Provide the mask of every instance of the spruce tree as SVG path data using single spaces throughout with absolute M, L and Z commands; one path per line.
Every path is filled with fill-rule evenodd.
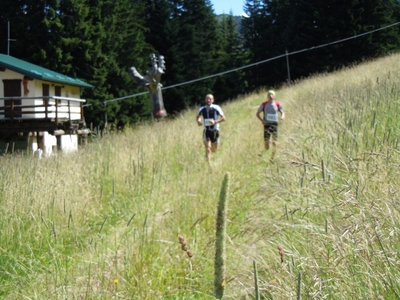
M 85 111 L 88 123 L 93 123 L 97 126 L 104 126 L 105 121 L 122 125 L 129 123 L 133 123 L 139 119 L 149 117 L 149 106 L 143 105 L 141 97 L 118 101 L 110 101 L 131 94 L 138 90 L 128 75 L 128 68 L 132 65 L 142 61 L 140 54 L 145 46 L 142 23 L 140 15 L 142 6 L 134 4 L 128 0 L 113 1 L 109 0 L 93 0 L 87 1 L 86 6 L 82 1 L 72 0 L 67 0 L 59 13 L 63 13 L 65 29 L 62 39 L 65 51 L 64 60 L 65 66 L 71 66 L 69 73 L 74 76 L 85 78 L 96 87 L 92 90 L 86 89 L 83 95 L 88 99 L 89 105 Z M 134 105 L 139 102 L 139 106 Z
M 250 52 L 243 49 L 243 39 L 239 30 L 240 26 L 235 18 L 239 18 L 240 23 L 240 17 L 234 17 L 231 15 L 222 15 L 219 19 L 219 23 L 221 34 L 220 44 L 222 49 L 220 51 L 218 68 L 218 72 L 223 72 L 232 70 L 244 66 L 249 62 L 248 57 Z M 240 69 L 217 77 L 214 89 L 214 93 L 224 100 L 235 98 L 240 94 L 245 94 L 248 90 L 247 82 L 245 79 L 245 70 Z
M 277 0 L 263 1 L 263 5 L 258 1 L 250 0 L 246 2 L 250 18 L 244 20 L 244 26 L 246 45 L 253 53 L 252 60 L 255 62 L 279 56 L 284 56 L 264 64 L 262 68 L 253 68 L 247 73 L 249 82 L 255 87 L 266 84 L 277 85 L 284 83 L 287 78 L 287 66 L 284 54 L 287 51 L 294 54 L 288 57 L 291 79 L 297 79 L 314 73 L 330 71 L 368 58 L 379 56 L 399 48 L 399 25 L 355 39 L 348 40 L 338 43 L 334 42 L 389 25 L 398 21 L 399 9 L 399 2 L 395 0 L 386 1 L 382 0 L 295 0 L 287 1 Z
M 245 12 L 248 17 L 244 17 L 242 20 L 241 32 L 244 38 L 244 49 L 249 51 L 250 63 L 256 63 L 271 57 L 270 53 L 276 46 L 269 42 L 269 31 L 271 27 L 272 21 L 266 10 L 266 6 L 263 1 L 257 0 L 247 0 L 245 3 Z M 264 65 L 256 65 L 251 68 L 246 69 L 246 77 L 250 90 L 254 90 L 268 83 L 266 76 L 271 73 L 265 72 L 266 66 Z
M 167 36 L 169 42 L 170 40 L 170 47 L 165 55 L 167 68 L 166 74 L 167 84 L 178 84 L 192 80 L 196 80 L 215 73 L 218 67 L 218 57 L 220 46 L 220 35 L 216 18 L 212 10 L 209 0 L 183 0 L 181 1 L 170 1 L 174 8 L 171 15 L 171 21 L 169 27 L 170 31 Z M 181 110 L 199 103 L 203 103 L 204 96 L 208 93 L 213 93 L 213 89 L 215 78 L 198 81 L 194 84 L 189 84 L 172 89 L 165 90 L 164 102 L 167 110 Z

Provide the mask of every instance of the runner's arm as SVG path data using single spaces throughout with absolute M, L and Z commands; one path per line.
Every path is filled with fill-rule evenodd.
M 283 110 L 280 111 L 281 115 L 281 120 L 284 120 L 285 118 L 285 114 Z
M 264 120 L 261 116 L 262 111 L 257 111 L 256 116 L 264 125 Z
M 202 120 L 202 116 L 200 113 L 196 115 L 196 119 L 198 126 L 202 126 L 203 124 L 201 118 Z
M 223 114 L 219 116 L 218 120 L 216 120 L 216 123 L 220 123 L 225 121 L 226 119 L 225 114 L 224 116 Z

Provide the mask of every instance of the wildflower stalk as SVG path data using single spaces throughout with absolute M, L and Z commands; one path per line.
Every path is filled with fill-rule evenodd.
M 301 286 L 302 276 L 301 272 L 299 272 L 298 277 L 297 295 L 297 299 L 296 297 L 297 300 L 301 300 Z
M 216 228 L 216 241 L 215 264 L 215 279 L 214 283 L 215 293 L 215 297 L 218 299 L 222 299 L 224 293 L 224 289 L 226 284 L 226 276 L 225 272 L 226 266 L 226 230 L 227 208 L 229 185 L 229 173 L 226 173 L 221 188 L 219 201 L 217 213 Z
M 258 274 L 257 265 L 256 261 L 253 261 L 254 274 L 255 288 L 255 298 L 256 300 L 260 300 L 259 290 L 258 279 Z

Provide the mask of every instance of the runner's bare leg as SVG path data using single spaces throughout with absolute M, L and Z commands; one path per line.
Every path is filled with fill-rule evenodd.
M 272 138 L 272 147 L 271 160 L 273 160 L 276 153 L 277 147 L 277 137 L 273 135 Z
M 211 166 L 211 152 L 212 146 L 211 141 L 204 141 L 205 148 L 206 152 L 206 158 L 209 166 Z
M 211 143 L 211 152 L 214 153 L 216 152 L 218 147 L 218 143 Z

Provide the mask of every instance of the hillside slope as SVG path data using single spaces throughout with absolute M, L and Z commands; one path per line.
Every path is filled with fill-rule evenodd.
M 263 149 L 262 128 L 255 116 L 258 105 L 267 98 L 264 90 L 222 105 L 228 120 L 221 125 L 221 145 L 213 160 L 213 170 L 208 169 L 201 140 L 202 128 L 195 123 L 196 108 L 187 111 L 179 118 L 151 124 L 140 124 L 119 134 L 109 134 L 82 149 L 78 155 L 37 160 L 30 157 L 2 157 L 0 177 L 0 298 L 8 299 L 213 299 L 216 209 L 224 175 L 230 173 L 227 227 L 225 299 L 255 299 L 253 262 L 257 264 L 259 299 L 347 299 L 395 299 L 399 297 L 399 192 L 397 180 L 400 174 L 399 137 L 400 55 L 393 55 L 334 73 L 316 76 L 277 90 L 277 97 L 286 112 L 286 120 L 280 124 L 278 155 L 274 164 L 269 163 L 269 154 Z M 178 235 L 185 238 L 193 257 L 189 258 L 179 245 Z

